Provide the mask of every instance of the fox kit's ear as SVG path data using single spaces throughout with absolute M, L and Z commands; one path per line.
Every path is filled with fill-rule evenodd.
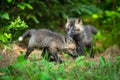
M 69 36 L 68 35 L 65 37 L 65 41 L 66 43 L 70 43 L 74 40 Z
M 64 39 L 65 43 L 67 42 L 67 38 L 65 36 L 65 41 Z
M 69 15 L 67 18 L 67 22 L 69 22 L 71 18 Z
M 83 19 L 79 18 L 77 19 L 76 19 L 75 23 L 80 24 L 82 24 L 82 20 Z
M 82 24 L 82 18 L 78 18 L 80 19 L 80 24 Z

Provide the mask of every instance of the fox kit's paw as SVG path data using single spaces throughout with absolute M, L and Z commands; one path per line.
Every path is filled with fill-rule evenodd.
M 22 41 L 23 39 L 24 38 L 20 36 L 18 40 L 18 41 Z

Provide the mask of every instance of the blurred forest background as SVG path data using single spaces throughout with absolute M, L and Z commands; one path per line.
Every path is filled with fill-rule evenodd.
M 120 0 L 0 0 L 0 79 L 3 80 L 120 80 L 120 26 Z M 65 55 L 63 55 L 68 60 L 65 60 L 63 64 L 55 64 L 51 62 L 48 62 L 43 59 L 39 61 L 31 61 L 31 57 L 30 56 L 30 61 L 28 60 L 24 61 L 22 56 L 25 52 L 26 48 L 22 48 L 19 46 L 18 37 L 26 31 L 26 30 L 31 28 L 36 29 L 44 28 L 49 29 L 53 31 L 55 31 L 61 34 L 65 34 L 65 25 L 67 21 L 68 16 L 76 18 L 82 17 L 84 25 L 89 24 L 94 25 L 99 31 L 99 32 L 95 37 L 94 35 L 95 40 L 95 44 L 94 48 L 95 54 L 96 54 L 94 59 L 90 59 L 83 56 L 78 58 L 74 60 Z M 32 52 L 37 54 L 34 55 L 36 55 L 40 52 Z
M 17 40 L 18 36 L 23 33 L 26 29 L 31 28 L 39 29 L 42 28 L 46 28 L 50 29 L 54 31 L 58 31 L 64 33 L 64 27 L 67 20 L 66 20 L 68 16 L 75 17 L 77 18 L 82 17 L 84 24 L 91 24 L 98 28 L 101 33 L 99 36 L 102 43 L 104 47 L 107 47 L 114 44 L 120 45 L 120 22 L 119 24 L 120 18 L 120 1 L 118 0 L 75 0 L 1 0 L 0 7 L 0 45 L 3 46 L 3 44 L 8 44 L 16 40 Z

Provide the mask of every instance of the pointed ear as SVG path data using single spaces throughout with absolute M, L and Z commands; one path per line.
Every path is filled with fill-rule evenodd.
M 83 19 L 79 18 L 77 19 L 76 19 L 75 23 L 80 24 L 82 24 L 82 20 Z
M 67 18 L 67 23 L 71 18 L 69 15 Z
M 67 37 L 65 35 L 65 43 L 67 43 Z
M 82 22 L 82 18 L 78 18 L 80 19 L 80 24 L 84 23 Z
M 65 42 L 69 44 L 70 43 L 74 40 L 70 37 L 71 36 L 66 35 L 65 40 Z

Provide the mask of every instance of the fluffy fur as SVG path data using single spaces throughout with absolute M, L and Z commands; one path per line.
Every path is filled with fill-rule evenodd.
M 42 49 L 46 49 L 50 52 L 50 56 L 53 56 L 55 60 L 61 62 L 59 63 L 63 62 L 61 60 L 57 55 L 58 51 L 64 51 L 70 55 L 74 57 L 76 55 L 72 54 L 75 53 L 76 45 L 74 41 L 71 37 L 67 36 L 63 36 L 55 32 L 45 29 L 33 30 L 35 29 L 29 29 L 31 30 L 27 30 L 22 36 L 20 36 L 18 40 L 21 41 L 27 37 L 30 37 L 27 50 L 26 53 L 25 58 L 28 58 L 29 54 L 36 48 Z
M 90 49 L 91 50 L 91 54 L 90 57 L 94 58 L 93 45 L 93 35 L 97 34 L 98 31 L 94 26 L 90 25 L 86 25 L 86 26 L 82 24 L 82 19 L 78 18 L 69 18 L 68 17 L 67 22 L 65 26 L 65 28 L 67 35 L 68 35 L 74 39 L 77 45 L 77 51 L 79 55 L 83 55 L 84 53 L 84 47 L 86 47 Z

